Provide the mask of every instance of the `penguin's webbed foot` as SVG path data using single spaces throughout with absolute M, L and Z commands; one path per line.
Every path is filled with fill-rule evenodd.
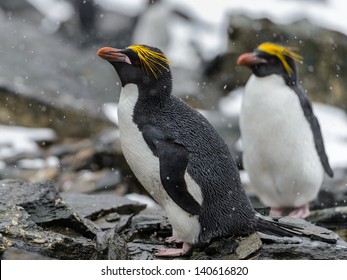
M 270 215 L 270 216 L 275 217 L 279 217 L 283 216 L 283 210 L 282 208 L 272 207 L 271 206 Z
M 165 242 L 170 244 L 172 243 L 176 243 L 176 244 L 180 243 L 184 243 L 182 242 L 184 241 L 174 236 L 170 236 L 172 237 L 167 237 L 165 240 Z
M 274 217 L 289 216 L 295 218 L 299 218 L 303 219 L 307 218 L 310 214 L 309 206 L 310 205 L 306 204 L 300 207 L 296 208 L 295 208 L 289 212 L 289 213 L 285 211 L 285 209 L 280 208 L 272 207 L 270 212 L 270 216 Z
M 309 205 L 307 204 L 304 205 L 298 208 L 296 208 L 288 214 L 288 216 L 296 218 L 300 218 L 303 219 L 307 218 L 310 214 Z
M 188 243 L 184 242 L 182 248 L 178 249 L 174 248 L 168 248 L 162 249 L 156 252 L 155 255 L 155 256 L 160 257 L 177 257 L 186 255 L 190 250 L 192 247 L 192 245 Z

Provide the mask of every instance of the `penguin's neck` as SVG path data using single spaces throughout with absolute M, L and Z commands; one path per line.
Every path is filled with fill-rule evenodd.
M 118 110 L 118 115 L 119 121 L 131 122 L 135 122 L 140 129 L 151 117 L 151 115 L 156 114 L 164 107 L 170 97 L 170 93 L 168 88 L 153 88 L 143 87 L 133 84 L 126 84 L 122 89 L 120 96 Z
M 147 84 L 142 84 L 137 86 L 139 95 L 138 96 L 138 102 L 141 103 L 146 106 L 162 106 L 170 96 L 172 88 L 171 81 L 157 81 L 155 84 L 154 82 Z
M 288 86 L 293 87 L 297 85 L 297 71 L 295 65 L 293 65 L 293 71 L 291 74 L 287 73 L 284 69 L 281 69 L 281 71 L 273 72 L 269 72 L 268 68 L 264 68 L 268 66 L 266 65 L 262 66 L 255 66 L 251 68 L 254 75 L 260 78 L 262 78 L 270 76 L 275 74 L 281 77 Z

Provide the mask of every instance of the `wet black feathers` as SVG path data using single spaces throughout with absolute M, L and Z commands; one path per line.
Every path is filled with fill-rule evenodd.
M 177 143 L 173 140 L 166 138 L 162 131 L 156 127 L 148 125 L 145 125 L 142 131 L 144 139 L 154 154 L 159 158 L 160 170 L 160 178 L 164 188 L 173 201 L 181 207 L 185 211 L 193 215 L 198 215 L 201 211 L 201 207 L 188 191 L 184 177 L 186 167 L 187 169 L 189 153 L 183 145 Z
M 241 184 L 238 171 L 235 163 L 231 156 L 227 146 L 209 122 L 199 113 L 191 108 L 179 98 L 172 96 L 159 95 L 159 100 L 147 95 L 147 99 L 143 99 L 136 104 L 133 117 L 134 121 L 142 132 L 147 143 L 159 138 L 161 140 L 149 145 L 154 155 L 160 158 L 161 176 L 165 188 L 171 188 L 165 180 L 168 177 L 179 176 L 176 180 L 180 182 L 184 181 L 182 163 L 186 163 L 186 171 L 200 187 L 203 197 L 203 203 L 201 207 L 199 219 L 201 226 L 200 241 L 205 242 L 217 236 L 246 235 L 256 231 L 254 217 L 255 213 Z M 179 195 L 168 192 L 171 198 L 183 209 L 182 205 L 190 202 L 190 197 L 178 198 Z M 166 170 L 164 175 L 165 168 L 171 166 L 171 170 Z M 179 190 L 186 192 L 184 187 Z M 165 163 L 161 163 L 162 157 Z M 184 157 L 187 152 L 188 158 Z

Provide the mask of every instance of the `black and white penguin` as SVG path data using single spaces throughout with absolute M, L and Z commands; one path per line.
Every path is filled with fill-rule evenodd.
M 157 252 L 157 256 L 177 256 L 189 253 L 193 245 L 205 244 L 218 237 L 248 235 L 258 230 L 267 233 L 273 233 L 281 235 L 290 235 L 279 223 L 267 221 L 255 212 L 241 185 L 238 170 L 225 143 L 212 126 L 202 115 L 172 94 L 172 80 L 168 60 L 159 49 L 143 45 L 134 45 L 122 50 L 108 47 L 102 48 L 96 53 L 102 58 L 110 62 L 118 74 L 122 85 L 118 108 L 118 120 L 122 150 L 129 165 L 140 182 L 153 197 L 164 209 L 173 228 L 173 236 L 166 241 L 184 243 L 181 249 L 165 249 Z
M 324 178 L 324 171 L 332 178 L 333 173 L 326 155 L 322 135 L 318 121 L 314 114 L 311 104 L 305 92 L 298 82 L 296 62 L 301 62 L 302 57 L 290 49 L 276 44 L 267 42 L 261 44 L 251 53 L 242 54 L 237 60 L 237 64 L 249 67 L 253 73 L 245 87 L 240 116 L 240 126 L 243 149 L 243 163 L 250 177 L 251 182 L 260 200 L 266 205 L 272 207 L 272 215 L 283 215 L 283 208 L 295 208 L 289 214 L 290 216 L 304 218 L 309 215 L 309 207 L 308 203 L 316 198 Z

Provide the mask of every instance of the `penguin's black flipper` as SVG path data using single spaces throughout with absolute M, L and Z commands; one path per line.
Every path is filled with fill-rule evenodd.
M 153 126 L 147 125 L 142 129 L 143 137 L 155 156 L 159 157 L 160 169 L 160 177 L 162 185 L 172 200 L 180 207 L 187 212 L 193 215 L 199 215 L 201 211 L 201 206 L 188 191 L 184 177 L 189 158 L 189 153 L 184 146 L 175 142 L 171 139 L 169 139 L 163 134 L 161 130 Z
M 322 135 L 319 123 L 316 117 L 313 112 L 312 106 L 308 98 L 300 86 L 294 84 L 293 88 L 298 96 L 299 98 L 300 103 L 304 113 L 305 117 L 309 123 L 313 134 L 315 145 L 317 151 L 324 169 L 329 176 L 333 178 L 333 172 L 331 168 L 325 151 L 323 138 Z

